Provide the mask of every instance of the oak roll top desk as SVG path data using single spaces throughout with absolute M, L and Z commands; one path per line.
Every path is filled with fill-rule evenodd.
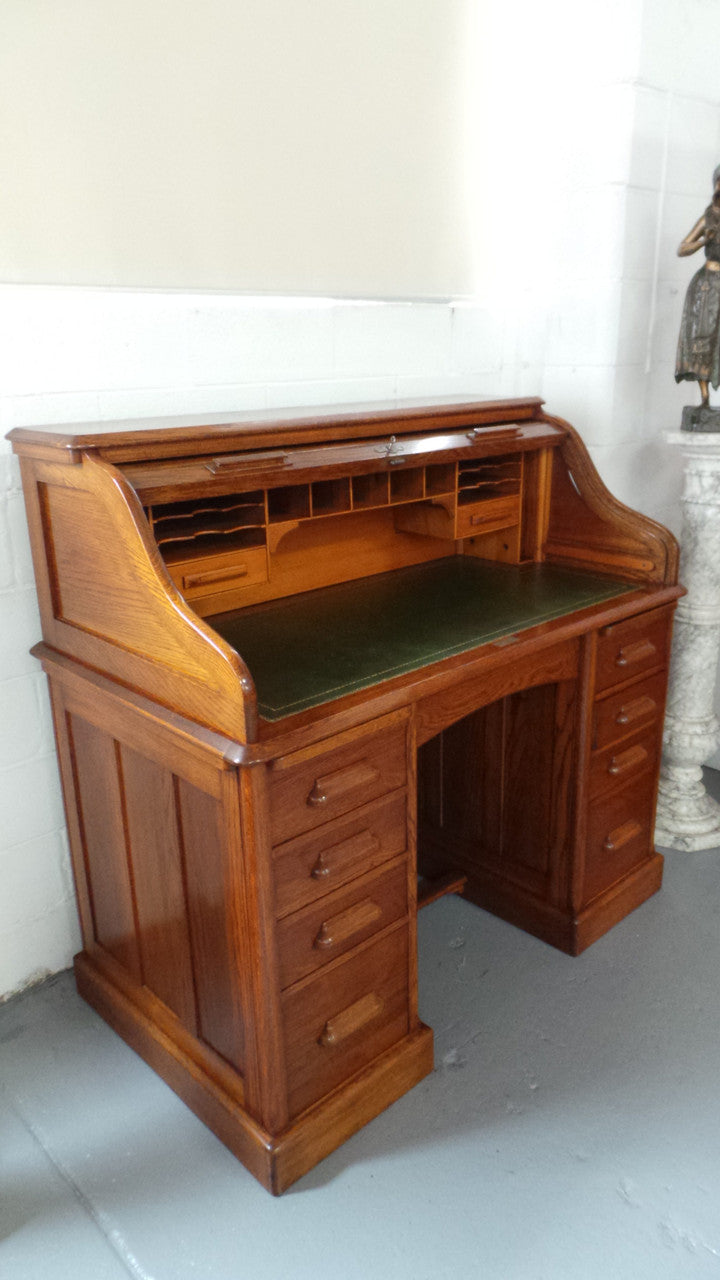
M 532 399 L 501 402 L 426 402 L 240 415 L 230 420 L 175 420 L 13 430 L 11 440 L 20 457 L 44 634 L 35 651 L 49 678 L 83 937 L 75 971 L 80 992 L 156 1070 L 269 1190 L 279 1193 L 432 1069 L 432 1033 L 417 1016 L 416 909 L 451 890 L 575 955 L 658 889 L 663 869 L 652 836 L 672 614 L 678 597 L 676 544 L 667 529 L 619 504 L 606 490 L 576 432 Z

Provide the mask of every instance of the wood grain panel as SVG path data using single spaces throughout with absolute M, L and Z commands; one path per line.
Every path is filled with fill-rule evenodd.
M 520 554 L 521 559 L 538 560 L 542 559 L 542 549 L 545 543 L 550 510 L 550 488 L 552 469 L 552 455 L 550 449 L 540 449 L 528 453 L 524 456 L 522 501 L 523 505 L 521 549 Z
M 270 775 L 271 809 L 271 828 L 273 844 L 278 844 L 353 810 L 389 791 L 404 785 L 406 781 L 405 727 L 388 732 L 373 732 L 371 724 L 365 736 L 345 745 L 335 742 L 327 743 L 327 750 L 286 769 L 282 760 Z
M 354 811 L 351 816 L 324 825 L 319 832 L 313 831 L 274 849 L 274 877 L 276 910 L 279 917 L 309 904 L 405 850 L 407 841 L 406 824 L 406 795 L 400 792 Z
M 117 745 L 110 735 L 76 716 L 68 716 L 70 737 L 75 766 L 75 779 L 88 883 L 92 907 L 96 941 L 108 950 L 132 975 L 138 983 L 142 980 L 130 870 L 127 853 L 119 754 Z
M 518 497 L 489 499 L 457 507 L 455 533 L 458 538 L 471 537 L 475 534 L 482 534 L 508 528 L 518 524 L 520 517 L 520 504 Z
M 593 803 L 589 807 L 588 837 L 584 883 L 584 899 L 588 902 L 607 889 L 641 862 L 655 853 L 652 844 L 652 821 L 654 801 L 653 777 L 646 777 L 640 785 L 633 785 Z
M 268 410 L 250 410 L 232 414 L 182 418 L 162 418 L 83 424 L 81 431 L 60 423 L 41 428 L 16 428 L 9 434 L 17 451 L 48 450 L 60 456 L 75 449 L 95 448 L 114 461 L 169 458 L 320 442 L 362 439 L 428 430 L 461 431 L 468 427 L 528 423 L 520 429 L 521 436 L 542 442 L 547 438 L 562 438 L 562 430 L 551 423 L 535 421 L 542 416 L 542 400 L 536 396 L 497 400 L 442 403 L 438 401 L 390 400 L 368 404 L 351 403 L 310 408 L 305 406 Z
M 488 647 L 492 654 L 492 666 L 482 667 L 438 692 L 427 695 L 417 703 L 416 722 L 418 743 L 423 744 L 442 730 L 467 716 L 476 709 L 489 705 L 522 688 L 554 683 L 572 678 L 577 673 L 578 659 L 578 644 L 575 638 L 564 639 L 541 648 L 526 649 L 521 637 L 516 644 L 513 640 Z
M 464 718 L 424 745 L 418 753 L 418 788 L 421 799 L 418 844 L 418 868 L 421 874 L 431 879 L 447 870 L 446 856 L 464 868 L 489 858 L 495 861 L 500 857 L 504 720 L 504 701 L 499 701 Z
M 660 723 L 664 707 L 667 672 L 663 670 L 654 675 L 626 686 L 619 692 L 613 692 L 596 702 L 594 706 L 592 748 L 599 750 L 653 724 Z
M 66 711 L 62 688 L 57 681 L 49 679 L 49 687 L 58 759 L 62 783 L 73 876 L 76 891 L 83 946 L 88 951 L 93 949 L 96 936 L 88 876 L 88 871 L 77 791 L 77 774 L 72 747 L 70 718 Z
M 659 727 L 655 725 L 650 730 L 594 753 L 591 759 L 589 783 L 589 798 L 594 799 L 607 792 L 616 791 L 629 783 L 639 784 L 650 773 L 656 777 L 661 747 Z
M 574 429 L 555 417 L 554 422 L 566 429 L 567 435 L 561 447 L 553 454 L 552 498 L 545 551 L 547 559 L 638 580 L 671 583 L 677 580 L 678 550 L 677 542 L 668 530 L 620 503 L 606 488 L 591 460 L 586 447 Z
M 175 788 L 172 772 L 129 748 L 121 748 L 122 771 L 125 783 L 127 825 L 134 884 L 144 982 L 180 1019 L 184 1026 L 193 1031 L 197 1029 L 196 1010 Z
M 368 943 L 324 972 L 296 985 L 285 994 L 284 1001 L 290 1114 L 295 1115 L 373 1060 L 408 1033 L 408 943 L 406 926 L 398 926 L 379 940 Z
M 23 458 L 21 467 L 44 635 L 50 645 L 191 717 L 244 741 L 247 720 L 254 724 L 254 689 L 242 660 L 196 616 L 177 591 L 162 563 L 137 497 L 122 476 L 104 462 L 84 457 L 81 465 L 55 465 Z
M 214 799 L 181 779 L 176 783 L 179 802 L 180 830 L 185 861 L 190 934 L 198 1009 L 198 1033 L 204 1040 L 242 1071 L 244 1066 L 245 1039 L 238 990 L 238 976 L 235 971 L 235 957 L 228 929 L 226 910 L 230 888 L 226 882 L 225 846 L 220 805 Z
M 285 918 L 278 926 L 278 944 L 281 984 L 284 988 L 315 971 L 407 914 L 408 904 L 408 881 L 406 859 L 400 858 L 384 868 L 366 875 L 315 903 Z
M 421 748 L 419 755 L 421 805 L 419 866 L 422 873 L 432 878 L 449 870 L 460 870 L 471 877 L 481 868 L 512 884 L 556 902 L 566 887 L 567 871 L 559 865 L 566 856 L 570 832 L 570 773 L 572 764 L 573 682 L 563 682 L 519 692 L 467 717 Z
M 286 1129 L 288 1118 L 284 1051 L 279 995 L 280 985 L 275 926 L 268 807 L 267 768 L 242 768 L 232 796 L 226 796 L 225 807 L 228 843 L 236 884 L 242 884 L 242 891 L 233 893 L 230 904 L 246 1019 L 246 1094 L 248 1109 L 274 1135 Z M 230 791 L 230 779 L 225 784 L 226 793 Z
M 243 592 L 243 604 L 252 604 L 284 597 L 338 583 L 362 578 L 452 555 L 456 548 L 451 536 L 444 539 L 403 532 L 396 525 L 396 508 L 354 512 L 338 516 L 328 516 L 315 521 L 291 522 L 271 528 L 268 582 L 250 585 Z
M 547 685 L 515 695 L 506 700 L 506 729 L 503 788 L 503 863 L 536 874 L 540 883 L 548 873 L 553 789 L 554 737 L 556 686 Z
M 672 611 L 665 608 L 644 613 L 601 629 L 598 639 L 596 686 L 598 692 L 621 684 L 645 673 L 667 665 L 672 617 Z
M 53 552 L 53 593 L 57 619 L 135 652 L 152 651 L 159 662 L 174 665 L 179 671 L 196 679 L 202 678 L 204 668 L 199 656 L 177 647 L 161 613 L 148 608 L 147 572 L 143 573 L 129 561 L 127 549 L 117 535 L 117 528 L 110 511 L 101 507 L 91 492 L 46 484 L 41 487 L 45 522 Z M 83 538 L 77 536 L 78 526 L 83 527 Z

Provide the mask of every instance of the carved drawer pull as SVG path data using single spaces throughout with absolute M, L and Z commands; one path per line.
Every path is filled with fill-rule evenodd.
M 642 696 L 621 707 L 616 717 L 616 725 L 626 725 L 649 716 L 653 716 L 657 709 L 657 705 L 654 699 L 649 696 Z
M 218 583 L 247 576 L 249 572 L 248 566 L 243 563 L 201 573 L 187 574 L 183 576 L 183 584 L 185 589 L 208 584 Z
M 603 843 L 603 849 L 608 852 L 615 852 L 622 848 L 636 837 L 642 833 L 642 827 L 636 820 L 630 820 L 609 833 Z
M 380 776 L 379 771 L 373 766 L 364 761 L 360 761 L 327 775 L 316 778 L 313 786 L 307 797 L 306 803 L 313 808 L 340 798 L 346 793 L 356 788 L 369 785 L 377 781 Z
M 656 652 L 656 646 L 648 639 L 637 641 L 621 648 L 616 658 L 616 665 L 620 667 L 624 667 L 633 665 L 651 658 Z
M 621 775 L 641 766 L 648 758 L 648 753 L 645 747 L 638 744 L 619 754 L 612 757 L 607 772 L 613 776 Z
M 368 899 L 324 921 L 314 941 L 314 948 L 325 950 L 341 945 L 354 935 L 376 923 L 382 917 L 382 910 L 378 904 Z
M 317 880 L 324 879 L 339 869 L 344 871 L 355 861 L 376 852 L 380 847 L 380 839 L 369 830 L 365 830 L 320 853 L 310 875 Z
M 363 997 L 340 1013 L 327 1021 L 318 1042 L 324 1047 L 334 1047 L 342 1042 L 374 1020 L 381 1012 L 384 1006 L 382 999 L 375 992 Z

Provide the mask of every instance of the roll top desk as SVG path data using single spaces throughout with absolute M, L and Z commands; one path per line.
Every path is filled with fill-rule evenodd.
M 208 419 L 13 430 L 10 436 L 21 463 L 43 628 L 36 652 L 49 678 L 83 937 L 75 971 L 80 992 L 155 1069 L 268 1189 L 277 1194 L 432 1069 L 432 1034 L 417 1015 L 416 910 L 446 892 L 457 892 L 570 954 L 577 954 L 659 888 L 663 868 L 652 835 L 672 615 L 677 598 L 677 549 L 671 533 L 610 497 L 576 432 L 533 399 L 499 402 L 389 404 Z

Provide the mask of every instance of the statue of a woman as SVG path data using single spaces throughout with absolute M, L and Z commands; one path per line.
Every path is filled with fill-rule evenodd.
M 709 406 L 709 384 L 716 390 L 720 382 L 720 165 L 713 172 L 713 194 L 712 201 L 696 224 L 681 243 L 677 251 L 679 256 L 689 256 L 704 246 L 706 260 L 705 265 L 694 275 L 687 290 L 678 345 L 675 376 L 676 380 L 697 380 L 700 386 L 702 407 Z

